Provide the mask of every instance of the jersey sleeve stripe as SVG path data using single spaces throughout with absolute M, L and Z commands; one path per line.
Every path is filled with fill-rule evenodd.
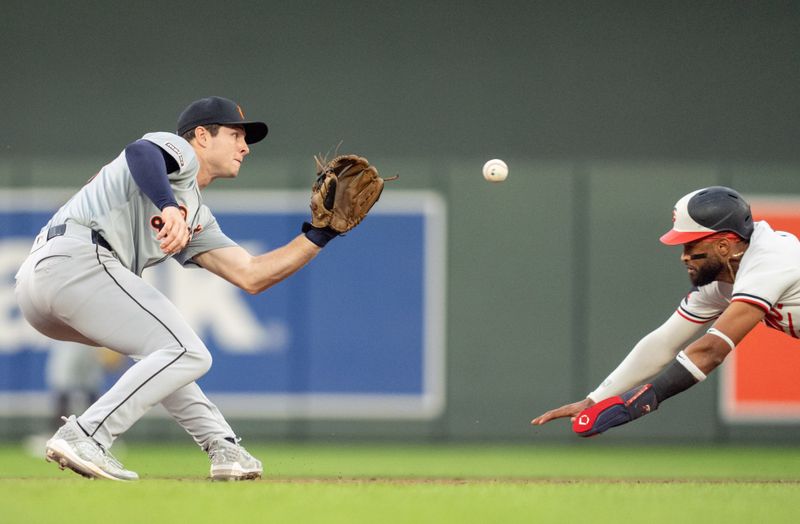
M 772 306 L 768 301 L 752 295 L 742 294 L 737 294 L 732 296 L 731 302 L 739 301 L 751 304 L 756 306 L 762 309 L 766 312 L 769 312 Z
M 698 324 L 704 324 L 718 317 L 716 316 L 705 318 L 695 315 L 687 311 L 681 307 L 677 308 L 677 312 L 680 316 L 689 321 Z

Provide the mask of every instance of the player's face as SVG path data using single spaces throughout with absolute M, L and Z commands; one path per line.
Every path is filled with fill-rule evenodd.
M 681 258 L 685 265 L 691 282 L 694 286 L 701 286 L 709 284 L 717 280 L 724 267 L 723 263 L 713 249 L 714 243 L 703 240 L 684 244 L 684 249 Z
M 249 148 L 245 140 L 245 131 L 243 127 L 237 126 L 232 127 L 221 126 L 216 136 L 210 137 L 208 149 L 204 159 L 213 178 L 232 178 L 237 176 L 244 158 L 249 152 Z

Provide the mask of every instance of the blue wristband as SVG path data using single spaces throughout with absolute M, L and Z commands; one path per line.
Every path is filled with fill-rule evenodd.
M 328 242 L 340 234 L 328 227 L 322 228 L 318 228 L 307 222 L 303 222 L 302 231 L 309 240 L 322 249 Z

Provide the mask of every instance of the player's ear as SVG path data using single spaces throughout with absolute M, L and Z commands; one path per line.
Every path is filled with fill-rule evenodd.
M 722 256 L 726 256 L 730 254 L 732 250 L 732 246 L 730 240 L 726 238 L 722 238 L 717 242 L 716 247 L 717 252 Z
M 204 146 L 207 142 L 210 135 L 208 131 L 205 127 L 201 126 L 197 126 L 194 131 L 195 131 L 195 142 L 199 145 Z

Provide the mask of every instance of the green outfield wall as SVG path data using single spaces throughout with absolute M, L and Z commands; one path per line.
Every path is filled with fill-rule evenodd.
M 264 118 L 271 128 L 267 140 L 255 146 L 237 181 L 220 181 L 214 189 L 295 189 L 311 186 L 314 154 L 339 148 L 367 155 L 385 175 L 402 175 L 389 189 L 432 189 L 447 202 L 447 403 L 443 416 L 428 421 L 286 420 L 238 422 L 248 437 L 315 439 L 363 438 L 445 440 L 479 439 L 547 441 L 572 439 L 565 423 L 532 430 L 528 421 L 548 408 L 579 398 L 595 387 L 643 335 L 667 318 L 690 287 L 676 248 L 662 247 L 657 238 L 670 227 L 672 204 L 686 192 L 709 185 L 728 184 L 746 195 L 800 196 L 800 31 L 800 9 L 796 3 L 666 2 L 337 2 L 201 2 L 167 4 L 6 2 L 0 26 L 0 61 L 3 65 L 0 138 L 0 187 L 77 187 L 146 131 L 173 129 L 180 109 L 196 98 L 216 94 L 239 100 L 247 116 Z M 644 438 L 689 441 L 794 440 L 800 432 L 800 423 L 728 424 L 718 416 L 718 376 L 666 403 L 655 415 L 606 436 L 609 441 Z M 481 164 L 491 158 L 504 158 L 511 168 L 508 182 L 490 185 L 480 177 Z M 132 437 L 180 436 L 177 425 L 146 419 L 131 430 Z M 40 420 L 0 420 L 0 436 L 14 437 L 40 428 Z

